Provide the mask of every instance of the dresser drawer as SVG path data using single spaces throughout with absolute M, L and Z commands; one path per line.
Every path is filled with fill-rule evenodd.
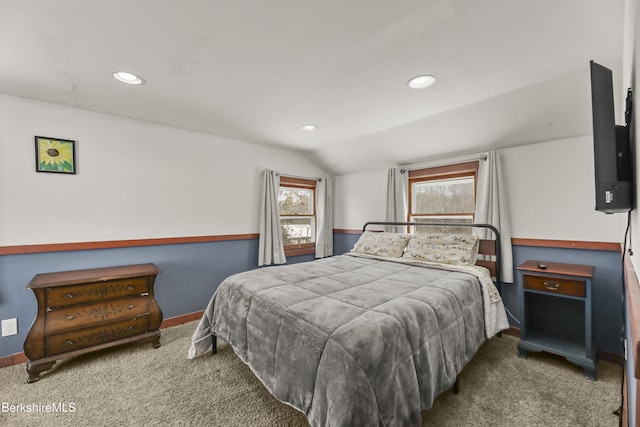
M 46 306 L 50 308 L 54 307 L 58 307 L 88 302 L 92 302 L 109 299 L 143 294 L 148 292 L 148 282 L 145 276 L 144 277 L 132 278 L 84 284 L 66 286 L 46 289 Z
M 137 335 L 148 331 L 148 325 L 149 315 L 145 314 L 137 317 L 104 325 L 96 326 L 75 331 L 45 336 L 45 350 L 46 356 L 51 356 L 102 344 Z
M 524 274 L 523 277 L 523 288 L 556 294 L 560 294 L 585 298 L 586 296 L 585 280 L 552 277 Z
M 53 334 L 64 331 L 69 331 L 128 318 L 148 313 L 149 309 L 149 299 L 145 297 L 135 297 L 110 300 L 93 304 L 88 304 L 69 306 L 52 309 L 46 312 L 46 334 Z

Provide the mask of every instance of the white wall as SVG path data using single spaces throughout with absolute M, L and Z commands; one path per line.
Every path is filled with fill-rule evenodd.
M 2 120 L 0 131 L 0 242 L 1 246 L 147 238 L 254 233 L 259 231 L 259 203 L 263 169 L 268 168 L 292 175 L 314 177 L 326 174 L 306 156 L 294 152 L 71 108 L 2 95 L 0 99 L 0 116 Z M 35 173 L 34 135 L 76 140 L 77 175 Z
M 636 153 L 635 161 L 636 183 L 636 205 L 640 200 L 640 181 L 638 177 L 640 169 L 640 160 L 638 132 L 640 128 L 640 115 L 638 111 L 640 88 L 640 0 L 626 0 L 625 6 L 624 46 L 623 55 L 622 86 L 625 93 L 627 88 L 633 88 L 634 104 L 635 145 Z M 639 356 L 633 345 L 629 345 L 627 357 L 627 386 L 628 426 L 638 425 L 638 413 L 639 409 L 637 406 L 638 381 L 629 380 L 638 375 L 635 360 Z M 640 219 L 637 208 L 631 215 L 631 240 L 637 242 L 640 237 Z M 640 271 L 640 255 L 637 250 L 634 255 L 630 257 L 636 276 Z M 638 319 L 627 319 L 626 328 L 627 339 L 631 341 L 633 331 L 629 325 Z M 616 106 L 620 111 L 624 111 L 624 92 L 618 98 Z M 628 299 L 627 310 L 632 301 Z
M 258 231 L 258 209 L 262 170 L 268 168 L 298 176 L 319 176 L 325 173 L 308 158 L 298 153 L 81 110 L 0 95 L 0 116 L 4 118 L 0 134 L 0 246 L 225 234 L 254 233 Z M 621 242 L 626 222 L 623 214 L 605 215 L 594 211 L 593 158 L 591 136 L 502 149 L 513 237 Z M 379 169 L 335 177 L 335 228 L 358 229 L 367 221 L 385 219 L 387 169 Z M 77 140 L 78 175 L 67 175 L 35 172 L 34 134 Z
M 387 169 L 380 169 L 338 176 L 334 178 L 334 229 L 360 229 L 368 221 L 385 221 L 386 205 L 387 175 Z
M 505 180 L 513 237 L 545 239 L 616 242 L 622 242 L 627 217 L 621 214 L 607 215 L 595 211 L 593 164 L 593 149 L 591 135 L 579 138 L 555 141 L 505 149 L 500 151 Z M 336 210 L 335 228 L 359 229 L 365 221 L 384 220 L 387 170 L 375 170 L 336 177 L 336 206 L 342 206 Z
M 506 178 L 506 189 L 509 209 L 512 220 L 512 237 L 529 238 L 592 241 L 622 242 L 626 225 L 626 215 L 620 214 L 608 215 L 595 211 L 595 192 L 593 146 L 593 141 L 591 136 L 549 142 L 501 150 L 501 159 Z
M 627 88 L 632 88 L 633 92 L 634 110 L 635 152 L 636 192 L 636 205 L 640 207 L 640 140 L 639 136 L 640 122 L 640 112 L 638 108 L 640 104 L 640 0 L 627 0 L 625 14 L 626 19 L 625 28 L 623 67 L 623 82 L 622 86 L 624 90 L 616 99 L 616 107 L 618 111 L 624 111 L 625 107 L 624 100 Z M 632 214 L 632 240 L 637 242 L 640 237 L 640 218 L 637 208 Z M 640 274 L 640 255 L 636 253 L 635 255 L 631 257 L 636 274 Z

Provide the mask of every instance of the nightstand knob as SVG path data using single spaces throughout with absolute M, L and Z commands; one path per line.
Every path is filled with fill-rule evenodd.
M 128 285 L 127 289 L 130 290 L 134 289 L 134 286 L 132 285 Z
M 70 293 L 69 292 L 66 296 L 66 297 L 72 299 L 70 298 L 74 298 L 74 294 Z
M 128 329 L 129 330 L 131 331 L 135 329 L 134 328 L 133 326 L 129 326 Z
M 544 285 L 548 290 L 555 291 L 559 289 L 560 288 L 560 284 L 556 282 L 550 282 L 546 281 L 545 280 Z
M 67 344 L 69 345 L 73 345 L 74 343 L 74 341 L 69 339 L 70 340 L 66 340 Z
M 134 305 L 132 304 L 130 304 L 126 307 L 129 309 L 135 308 L 134 307 Z
M 67 315 L 66 318 L 68 320 L 73 320 L 74 318 L 74 316 L 72 315 Z

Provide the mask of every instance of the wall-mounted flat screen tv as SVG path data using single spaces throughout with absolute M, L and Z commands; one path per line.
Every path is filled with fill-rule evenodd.
M 627 94 L 625 118 L 626 126 L 615 125 L 615 111 L 613 81 L 612 70 L 591 60 L 590 64 L 593 126 L 594 164 L 596 200 L 595 210 L 606 213 L 616 213 L 627 212 L 634 209 L 635 203 L 633 147 L 632 128 L 632 94 L 630 88 Z

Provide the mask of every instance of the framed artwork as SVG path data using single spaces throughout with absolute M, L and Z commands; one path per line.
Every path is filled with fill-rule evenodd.
M 36 172 L 44 172 L 76 174 L 75 141 L 39 136 L 35 136 L 35 150 Z

